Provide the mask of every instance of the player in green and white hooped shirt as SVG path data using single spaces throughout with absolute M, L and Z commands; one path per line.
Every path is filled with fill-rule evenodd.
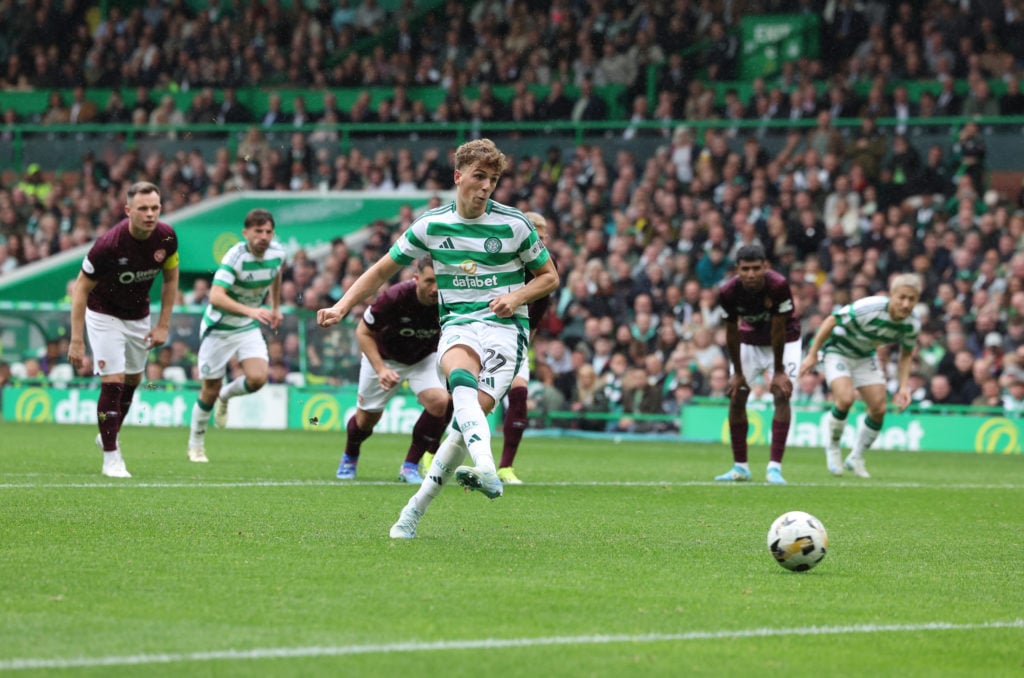
M 242 232 L 244 240 L 233 246 L 222 259 L 211 286 L 210 303 L 205 310 L 200 330 L 201 342 L 197 360 L 202 381 L 201 390 L 192 412 L 188 456 L 192 462 L 208 462 L 205 452 L 205 435 L 212 409 L 217 426 L 227 426 L 228 399 L 257 391 L 266 383 L 268 374 L 268 352 L 259 325 L 264 324 L 276 330 L 283 318 L 280 308 L 281 271 L 285 258 L 285 251 L 275 239 L 275 222 L 271 213 L 263 209 L 253 209 L 246 215 Z M 222 387 L 226 366 L 233 356 L 238 358 L 243 374 Z M 269 292 L 270 309 L 261 307 Z
M 901 411 L 909 405 L 911 398 L 907 383 L 911 369 L 913 352 L 922 323 L 913 311 L 920 298 L 922 287 L 921 279 L 916 274 L 900 274 L 891 279 L 889 296 L 873 296 L 860 299 L 839 309 L 823 321 L 800 368 L 800 376 L 811 372 L 818 361 L 818 351 L 823 351 L 826 380 L 833 395 L 835 405 L 827 417 L 830 439 L 826 447 L 826 459 L 829 472 L 842 476 L 844 464 L 841 455 L 840 443 L 847 415 L 858 391 L 865 403 L 868 414 L 858 429 L 852 451 L 845 461 L 845 467 L 859 477 L 869 478 L 862 455 L 878 437 L 886 410 L 886 377 L 876 358 L 876 350 L 882 346 L 895 343 L 899 345 L 900 353 L 897 371 L 898 387 L 892 402 Z
M 420 489 L 405 507 L 390 533 L 393 538 L 412 538 L 424 510 L 454 474 L 456 481 L 493 499 L 502 495 L 501 481 L 497 478 L 486 415 L 505 393 L 525 356 L 528 332 L 527 304 L 552 292 L 558 287 L 558 274 L 533 226 L 521 211 L 490 200 L 507 165 L 506 158 L 489 139 L 466 142 L 456 150 L 454 180 L 457 195 L 453 203 L 424 213 L 405 231 L 386 255 L 357 279 L 334 307 L 318 310 L 318 323 L 325 328 L 335 323 L 405 266 L 428 253 L 433 258 L 439 293 L 439 310 L 442 329 L 438 349 L 439 363 L 452 394 L 454 410 L 453 425 L 430 465 Z M 473 467 L 459 465 L 467 452 L 473 458 Z M 526 267 L 536 276 L 525 284 Z

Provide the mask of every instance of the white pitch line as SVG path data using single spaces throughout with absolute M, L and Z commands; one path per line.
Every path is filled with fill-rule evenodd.
M 333 487 L 342 488 L 387 486 L 392 487 L 408 487 L 408 485 L 392 481 L 371 481 L 299 480 L 209 481 L 196 480 L 189 482 L 103 482 L 34 483 L 16 482 L 0 483 L 0 490 L 31 489 L 143 489 L 178 489 L 281 487 Z M 1024 485 L 1013 483 L 956 483 L 890 482 L 871 480 L 867 481 L 841 481 L 829 483 L 815 482 L 806 483 L 792 482 L 787 486 L 797 488 L 867 488 L 924 489 L 973 490 L 1024 490 Z M 728 489 L 748 487 L 769 487 L 774 491 L 780 491 L 778 487 L 759 482 L 739 483 L 725 483 L 714 481 L 552 481 L 548 482 L 529 482 L 528 487 L 719 487 Z
M 710 631 L 695 631 L 672 634 L 554 636 L 530 638 L 462 640 L 331 646 L 262 648 L 200 652 L 64 658 L 28 658 L 0 660 L 0 671 L 79 668 L 106 666 L 129 666 L 222 660 L 247 660 L 324 657 L 375 654 L 542 647 L 548 646 L 597 645 L 628 643 L 650 643 L 776 637 L 919 632 L 972 631 L 999 629 L 1024 629 L 1024 618 L 1015 620 L 970 624 L 935 622 L 913 624 L 818 626 L 791 628 L 763 628 Z

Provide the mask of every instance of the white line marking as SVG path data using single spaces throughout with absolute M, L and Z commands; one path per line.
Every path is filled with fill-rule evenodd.
M 53 669 L 156 664 L 221 660 L 246 660 L 319 657 L 373 654 L 538 647 L 544 646 L 597 645 L 621 643 L 649 643 L 774 637 L 948 631 L 974 631 L 996 629 L 1024 629 L 1024 618 L 1015 620 L 970 624 L 935 622 L 914 624 L 818 626 L 791 628 L 764 628 L 711 631 L 695 631 L 673 634 L 605 635 L 561 636 L 530 638 L 465 640 L 336 646 L 332 647 L 256 648 L 249 650 L 229 650 L 187 653 L 147 654 L 119 656 L 66 658 L 62 659 L 25 658 L 0 661 L 0 671 L 39 669 Z
M 291 487 L 326 487 L 331 486 L 340 488 L 385 486 L 409 488 L 407 484 L 391 481 L 282 480 L 224 481 L 210 481 L 197 480 L 186 482 L 113 482 L 109 481 L 56 483 L 0 483 L 0 490 L 11 489 L 47 489 L 110 488 L 125 489 L 151 488 L 162 489 L 185 488 L 199 489 L 212 488 Z M 808 483 L 791 482 L 788 487 L 825 488 L 896 488 L 900 489 L 1005 490 L 1024 490 L 1024 485 L 1013 483 L 950 483 L 888 482 L 871 480 L 867 481 L 812 482 Z M 774 491 L 785 491 L 764 483 L 755 482 L 741 483 L 725 483 L 714 481 L 554 481 L 550 482 L 529 482 L 528 487 L 719 487 L 723 488 L 770 487 Z M 15 474 L 3 474 L 9 477 Z

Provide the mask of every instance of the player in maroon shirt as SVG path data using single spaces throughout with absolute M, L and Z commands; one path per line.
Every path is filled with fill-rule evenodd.
M 748 422 L 746 405 L 750 390 L 747 380 L 770 372 L 770 391 L 774 398 L 774 413 L 769 463 L 766 474 L 767 483 L 786 484 L 780 471 L 791 420 L 790 398 L 797 368 L 801 361 L 801 341 L 799 320 L 794 316 L 794 304 L 790 287 L 784 276 L 768 268 L 764 249 L 759 245 L 746 245 L 737 251 L 737 275 L 723 284 L 719 294 L 719 303 L 725 312 L 727 352 L 731 363 L 732 373 L 727 392 L 730 398 L 729 417 L 730 437 L 734 463 L 731 470 L 715 478 L 720 481 L 746 481 L 750 479 L 747 451 Z
M 85 358 L 84 331 L 88 332 L 96 372 L 101 378 L 101 390 L 97 405 L 98 429 L 97 443 L 104 451 L 103 476 L 129 478 L 118 442 L 118 434 L 142 377 L 148 351 L 166 342 L 172 309 L 178 290 L 178 246 L 176 234 L 170 225 L 160 221 L 161 198 L 158 186 L 147 182 L 137 182 L 127 190 L 126 218 L 97 239 L 84 260 L 72 293 L 71 330 L 68 360 L 77 371 Z M 155 278 L 162 274 L 160 315 L 155 326 L 150 326 L 150 289 Z
M 513 380 L 508 395 L 508 405 L 504 415 L 503 428 L 503 446 L 502 455 L 497 472 L 500 479 L 506 484 L 523 484 L 515 473 L 513 466 L 527 423 L 527 404 L 529 369 L 528 363 L 524 362 L 519 372 Z M 551 294 L 528 304 L 530 335 L 531 344 L 538 328 L 551 303 Z M 526 212 L 525 215 L 530 219 L 542 241 L 546 243 L 547 229 L 546 219 L 538 212 Z M 527 282 L 532 278 L 531 274 L 527 271 Z
M 359 376 L 358 403 L 355 414 L 348 420 L 346 446 L 336 474 L 339 480 L 355 479 L 361 444 L 371 435 L 387 403 L 395 394 L 399 385 L 406 380 L 424 408 L 413 429 L 412 440 L 405 461 L 399 471 L 399 480 L 419 484 L 423 480 L 417 468 L 424 453 L 436 451 L 451 415 L 450 397 L 439 376 L 436 355 L 440 333 L 437 282 L 430 256 L 417 261 L 415 278 L 395 285 L 380 295 L 366 311 L 356 330 L 356 336 L 363 354 Z

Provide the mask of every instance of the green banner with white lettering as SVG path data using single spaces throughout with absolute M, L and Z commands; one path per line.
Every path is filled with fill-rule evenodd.
M 991 416 L 966 412 L 956 414 L 888 413 L 874 448 L 892 450 L 970 452 L 986 454 L 1021 454 L 1024 437 L 1024 418 Z M 357 389 L 354 385 L 327 390 L 273 384 L 249 395 L 231 399 L 231 428 L 295 429 L 341 433 L 357 407 Z M 99 389 L 32 386 L 8 386 L 2 389 L 3 420 L 47 424 L 95 424 Z M 187 427 L 198 388 L 149 388 L 145 385 L 137 390 L 126 425 Z M 692 405 L 683 409 L 681 439 L 688 442 L 729 442 L 728 407 L 720 405 Z M 787 445 L 793 447 L 823 448 L 828 435 L 825 409 L 795 409 Z M 403 389 L 390 400 L 375 431 L 385 433 L 410 433 L 422 410 L 413 392 Z M 770 441 L 772 409 L 748 408 L 749 427 L 748 442 L 753 445 L 767 445 Z M 851 413 L 843 438 L 843 447 L 851 448 L 856 429 L 865 415 L 862 411 Z M 503 415 L 499 406 L 488 418 L 494 431 L 501 429 Z
M 963 413 L 954 415 L 911 413 L 888 413 L 874 448 L 892 450 L 971 452 L 987 454 L 1021 454 L 1024 437 L 1024 419 Z M 709 405 L 683 408 L 683 439 L 729 443 L 728 407 Z M 787 446 L 823 448 L 828 437 L 827 410 L 794 410 Z M 748 413 L 749 425 L 748 444 L 767 445 L 770 441 L 773 410 L 749 408 Z M 853 446 L 855 431 L 866 414 L 851 414 L 841 443 L 846 450 Z
M 783 63 L 797 60 L 803 57 L 817 58 L 819 54 L 819 16 L 806 14 L 744 16 L 741 20 L 742 54 L 740 69 L 740 79 L 747 80 L 779 73 Z
M 23 387 L 7 387 L 3 389 L 3 417 L 5 421 L 70 424 L 95 424 L 97 420 L 97 403 L 100 388 Z M 162 390 L 143 387 L 137 390 L 125 424 L 144 426 L 189 426 L 191 412 L 198 390 Z

